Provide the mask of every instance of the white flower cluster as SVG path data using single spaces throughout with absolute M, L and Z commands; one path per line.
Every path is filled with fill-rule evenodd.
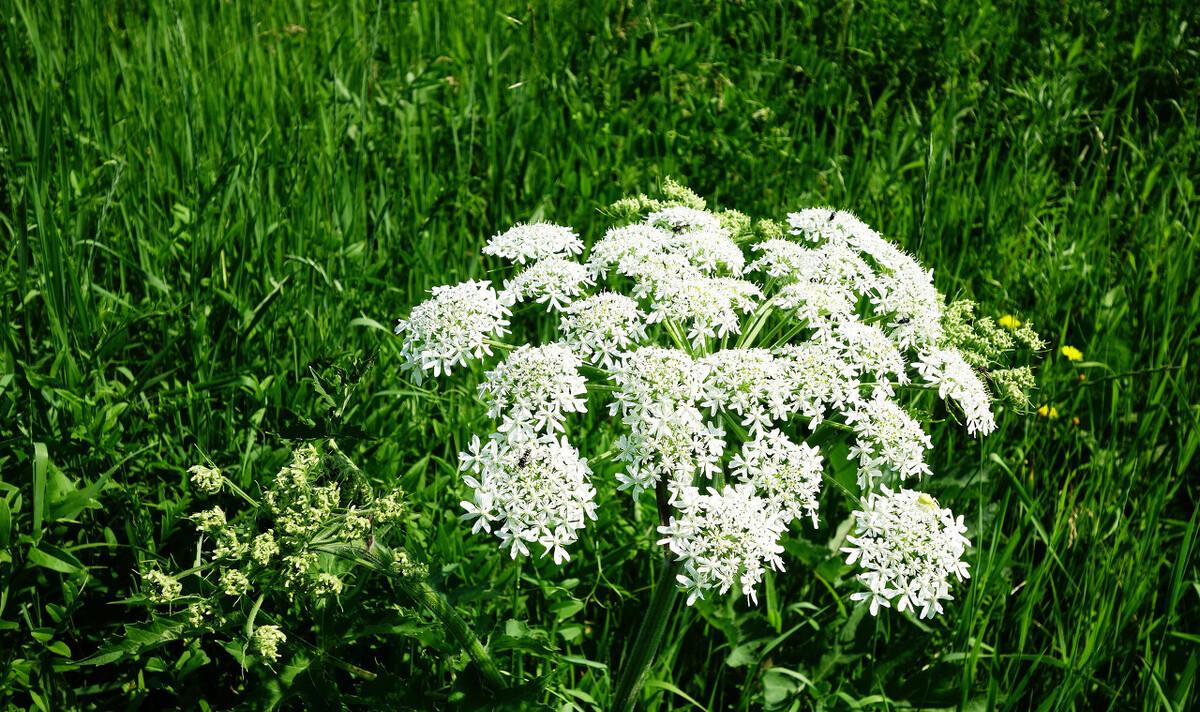
M 779 431 L 772 430 L 743 445 L 742 452 L 731 459 L 730 467 L 733 474 L 757 488 L 773 507 L 791 519 L 809 516 L 815 528 L 818 524 L 818 499 L 823 471 L 823 462 L 819 450 L 805 443 L 796 444 Z
M 793 234 L 802 236 L 832 252 L 830 262 L 843 265 L 844 274 L 838 280 L 854 288 L 856 293 L 868 295 L 877 315 L 884 317 L 885 327 L 901 349 L 930 347 L 936 345 L 942 334 L 941 320 L 943 300 L 933 284 L 932 273 L 849 212 L 817 208 L 789 214 L 788 221 Z M 843 257 L 832 257 L 837 252 L 845 253 Z M 875 270 L 867 263 L 868 259 L 876 265 Z
M 852 424 L 856 440 L 849 452 L 849 457 L 859 459 L 858 484 L 864 489 L 883 479 L 886 473 L 895 473 L 900 479 L 931 474 L 923 453 L 932 447 L 932 442 L 918 421 L 893 400 L 878 394 L 873 400 L 861 402 L 845 414 L 845 422 Z
M 473 532 L 481 530 L 493 533 L 510 552 L 511 557 L 531 554 L 527 544 L 538 543 L 559 563 L 570 559 L 566 547 L 575 542 L 587 519 L 595 519 L 595 491 L 590 482 L 591 469 L 564 437 L 542 436 L 536 440 L 511 444 L 499 438 L 490 438 L 482 446 L 477 436 L 473 438 L 468 450 L 460 454 L 460 470 L 472 472 L 463 479 L 474 491 L 474 500 L 462 502 L 464 520 L 474 520 Z
M 937 387 L 941 398 L 955 400 L 966 416 L 968 432 L 972 435 L 979 433 L 986 435 L 996 430 L 996 423 L 990 407 L 991 399 L 986 386 L 975 370 L 966 361 L 961 353 L 955 349 L 938 348 L 922 354 L 919 361 L 914 366 L 928 384 Z
M 511 445 L 529 441 L 546 432 L 562 431 L 567 414 L 586 412 L 586 381 L 578 372 L 581 362 L 578 356 L 563 344 L 550 344 L 542 347 L 526 345 L 517 348 L 493 370 L 488 372 L 485 379 L 479 386 L 480 399 L 487 405 L 489 418 L 504 418 L 499 430 Z
M 645 317 L 635 300 L 617 293 L 605 292 L 577 301 L 566 309 L 559 325 L 564 341 L 584 359 L 594 365 L 609 369 L 619 366 L 630 349 L 646 339 Z
M 611 271 L 634 280 L 633 296 L 650 299 L 649 323 L 666 322 L 688 326 L 688 339 L 695 345 L 710 337 L 722 338 L 740 332 L 741 316 L 751 312 L 764 295 L 756 284 L 737 278 L 746 266 L 744 254 L 715 216 L 707 212 L 681 206 L 673 206 L 650 214 L 645 222 L 611 229 L 593 248 L 588 264 L 593 273 L 602 276 Z
M 757 603 L 756 588 L 767 568 L 782 572 L 784 567 L 781 557 L 784 549 L 778 542 L 786 526 L 786 519 L 765 499 L 758 496 L 752 484 L 740 483 L 725 488 L 722 493 L 710 488 L 703 495 L 695 488 L 683 488 L 680 514 L 658 529 L 663 538 L 658 543 L 665 544 L 683 563 L 683 573 L 679 574 L 678 581 L 688 591 L 688 606 L 703 596 L 705 590 L 715 589 L 722 595 L 737 582 L 750 599 Z
M 513 304 L 530 299 L 547 306 L 547 310 L 562 310 L 583 292 L 585 288 L 594 284 L 594 279 L 587 267 L 577 262 L 559 257 L 548 257 L 529 266 L 513 278 L 505 281 L 502 299 L 509 304 Z
M 412 373 L 415 381 L 420 382 L 424 371 L 432 371 L 435 377 L 450 373 L 453 366 L 465 364 L 468 358 L 481 358 L 492 353 L 487 341 L 491 337 L 499 337 L 507 333 L 509 311 L 488 281 L 472 280 L 455 285 L 434 287 L 432 291 L 432 298 L 415 307 L 407 320 L 399 320 L 394 333 L 405 336 L 402 347 L 403 367 Z
M 519 224 L 502 233 L 493 236 L 482 250 L 484 254 L 498 257 L 517 264 L 523 264 L 553 256 L 566 257 L 578 255 L 583 251 L 583 244 L 573 229 L 549 223 Z
M 643 198 L 622 205 L 635 222 L 608 229 L 581 263 L 583 244 L 572 229 L 544 223 L 517 226 L 491 238 L 483 253 L 524 266 L 497 295 L 485 281 L 439 288 L 397 328 L 409 370 L 439 372 L 490 353 L 489 342 L 507 331 L 510 305 L 535 300 L 557 319 L 557 342 L 520 345 L 484 376 L 477 390 L 497 430 L 459 454 L 465 481 L 475 495 L 461 505 L 475 529 L 494 533 L 511 556 L 528 555 L 534 542 L 560 563 L 596 508 L 590 465 L 566 439 L 571 414 L 585 413 L 589 388 L 608 397 L 608 414 L 619 431 L 606 456 L 621 464 L 614 483 L 634 496 L 654 490 L 664 519 L 658 532 L 681 564 L 689 605 L 712 589 L 724 594 L 736 585 L 751 599 L 766 569 L 782 570 L 780 537 L 796 519 L 817 525 L 826 459 L 814 443 L 846 444 L 864 497 L 851 558 L 861 564 L 872 612 L 898 599 L 897 608 L 938 612 L 947 594 L 946 571 L 965 576 L 963 529 L 926 496 L 887 487 L 931 474 L 924 457 L 933 443 L 907 405 L 911 389 L 933 390 L 963 412 L 969 434 L 988 434 L 996 427 L 985 382 L 943 328 L 944 299 L 933 285 L 932 273 L 850 213 L 823 208 L 789 214 L 787 238 L 778 223 L 756 225 L 743 215 L 702 210 L 703 201 L 672 205 Z M 754 257 L 749 263 L 739 243 L 748 243 Z
M 968 563 L 961 558 L 969 544 L 965 536 L 966 529 L 961 515 L 956 519 L 951 511 L 942 507 L 929 495 L 905 489 L 893 491 L 886 486 L 868 496 L 865 509 L 854 514 L 855 528 L 842 551 L 848 554 L 847 564 L 858 563 L 862 571 L 858 577 L 868 590 L 852 594 L 852 600 L 868 600 L 872 615 L 895 602 L 897 611 L 920 609 L 920 618 L 943 612 L 941 601 L 953 599 L 948 589 L 951 574 L 959 580 L 969 578 Z

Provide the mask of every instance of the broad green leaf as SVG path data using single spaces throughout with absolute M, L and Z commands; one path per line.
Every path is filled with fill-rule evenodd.
M 28 560 L 36 565 L 66 574 L 73 574 L 81 572 L 84 568 L 83 564 L 70 554 L 56 547 L 46 544 L 42 544 L 30 548 L 27 553 Z

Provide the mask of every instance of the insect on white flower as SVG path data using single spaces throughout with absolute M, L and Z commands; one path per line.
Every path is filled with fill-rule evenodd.
M 951 599 L 948 579 L 952 576 L 959 580 L 969 578 L 969 565 L 962 557 L 969 544 L 962 515 L 956 519 L 951 511 L 942 507 L 929 495 L 905 489 L 894 491 L 885 485 L 868 496 L 864 509 L 854 513 L 855 528 L 842 551 L 847 553 L 847 564 L 857 563 L 862 570 L 858 577 L 868 589 L 851 595 L 851 600 L 868 601 L 872 615 L 877 614 L 880 607 L 890 607 L 894 601 L 899 612 L 920 609 L 920 618 L 943 612 L 941 601 Z

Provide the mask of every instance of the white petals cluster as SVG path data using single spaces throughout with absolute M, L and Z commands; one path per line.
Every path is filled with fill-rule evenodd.
M 782 515 L 763 498 L 758 496 L 753 485 L 743 483 L 725 487 L 722 493 L 710 488 L 703 495 L 695 487 L 684 490 L 677 514 L 672 516 L 667 525 L 657 528 L 662 537 L 659 543 L 667 545 L 683 564 L 683 571 L 677 578 L 688 594 L 688 606 L 703 597 L 705 590 L 714 589 L 724 595 L 737 583 L 750 599 L 757 603 L 756 588 L 767 568 L 782 572 L 784 567 L 781 557 L 784 549 L 778 542 L 787 525 Z
M 792 400 L 791 411 L 809 419 L 809 429 L 816 429 L 823 421 L 828 410 L 844 411 L 860 401 L 860 370 L 843 359 L 839 350 L 833 345 L 817 341 L 786 345 L 776 350 L 776 360 L 786 371 L 786 377 L 792 388 L 790 396 Z
M 700 411 L 690 404 L 674 404 L 664 399 L 627 414 L 623 420 L 630 430 L 616 441 L 617 460 L 627 463 L 625 470 L 617 474 L 618 489 L 632 489 L 635 496 L 643 491 L 652 490 L 660 481 L 669 484 L 670 501 L 674 502 L 681 487 L 690 487 L 698 476 L 710 479 L 720 471 L 720 462 L 726 446 L 724 429 L 706 421 Z
M 583 243 L 572 228 L 543 222 L 527 224 L 519 224 L 492 237 L 482 250 L 484 254 L 499 257 L 518 264 L 540 260 L 551 256 L 568 257 L 582 254 Z
M 420 382 L 424 371 L 432 371 L 435 377 L 450 373 L 453 366 L 465 364 L 469 358 L 479 358 L 492 353 L 487 340 L 507 333 L 509 311 L 489 282 L 472 280 L 455 285 L 434 287 L 431 298 L 414 308 L 407 320 L 400 319 L 394 331 L 404 337 L 401 352 L 404 368 L 412 373 L 415 381 Z
M 578 370 L 582 364 L 580 358 L 565 345 L 556 343 L 540 347 L 524 345 L 516 349 L 494 369 L 486 374 L 486 378 L 479 386 L 480 399 L 488 408 L 489 418 L 505 418 L 499 430 L 511 444 L 532 440 L 546 432 L 562 431 L 567 413 L 581 413 L 586 411 L 586 382 Z
M 531 299 L 538 303 L 547 305 L 547 310 L 562 310 L 588 287 L 594 284 L 594 279 L 587 267 L 575 261 L 557 257 L 549 257 L 533 263 L 511 279 L 505 281 L 501 297 L 508 305 Z
M 853 318 L 855 304 L 850 293 L 842 287 L 816 282 L 801 282 L 789 283 L 781 287 L 775 299 L 776 305 L 783 309 L 794 310 L 797 319 L 804 321 L 820 336 L 828 336 L 835 326 Z
M 475 530 L 494 533 L 511 556 L 528 555 L 532 543 L 561 563 L 596 507 L 589 464 L 566 439 L 569 417 L 586 411 L 588 390 L 605 394 L 615 436 L 603 457 L 617 462 L 616 488 L 637 495 L 653 490 L 668 522 L 658 528 L 662 539 L 683 567 L 679 580 L 692 604 L 711 590 L 724 594 L 737 585 L 752 601 L 766 569 L 783 570 L 781 535 L 802 517 L 817 527 L 826 459 L 817 445 L 846 443 L 864 499 L 847 549 L 867 590 L 853 595 L 876 611 L 884 606 L 940 613 L 950 572 L 965 578 L 963 525 L 925 495 L 887 487 L 931 474 L 925 457 L 933 442 L 906 405 L 913 377 L 962 410 L 971 435 L 995 430 L 988 388 L 942 328 L 944 302 L 930 271 L 849 212 L 816 207 L 787 215 L 789 235 L 752 243 L 750 263 L 740 245 L 760 230 L 744 216 L 652 201 L 654 209 L 636 222 L 611 228 L 597 240 L 582 263 L 583 243 L 573 229 L 546 223 L 519 225 L 491 238 L 483 252 L 521 266 L 498 295 L 486 281 L 442 287 L 398 324 L 406 370 L 436 374 L 491 353 L 489 344 L 509 329 L 510 305 L 529 301 L 544 305 L 558 323 L 549 343 L 519 345 L 482 377 L 477 391 L 496 429 L 484 442 L 476 436 L 459 459 L 473 499 L 461 503 Z M 778 226 L 767 225 L 760 233 L 779 236 Z
M 842 551 L 848 554 L 847 564 L 857 563 L 863 571 L 857 576 L 867 590 L 852 594 L 852 600 L 869 601 L 871 613 L 876 614 L 880 607 L 890 607 L 894 601 L 899 612 L 920 609 L 920 618 L 943 612 L 941 601 L 953 599 L 949 591 L 949 579 L 951 575 L 960 580 L 969 578 L 968 564 L 962 557 L 969 544 L 962 515 L 956 519 L 951 511 L 942 507 L 929 495 L 905 489 L 894 491 L 883 485 L 879 493 L 870 494 L 863 510 L 854 513 L 855 528 Z
M 886 474 L 897 474 L 901 480 L 931 473 L 924 459 L 924 452 L 932 447 L 932 442 L 917 420 L 893 400 L 878 394 L 873 399 L 861 403 L 845 414 L 845 421 L 853 426 L 856 440 L 848 455 L 859 460 L 858 477 L 859 486 L 865 489 L 884 478 Z
M 586 265 L 597 275 L 604 275 L 612 271 L 625 276 L 637 278 L 640 274 L 642 265 L 653 258 L 665 256 L 675 238 L 670 232 L 644 223 L 636 223 L 629 225 L 611 228 L 605 234 L 592 248 Z M 680 264 L 687 264 L 685 259 Z
M 649 213 L 645 223 L 670 230 L 677 233 L 704 231 L 718 231 L 722 229 L 718 218 L 710 212 L 680 205 L 674 205 Z
M 991 398 L 983 381 L 957 349 L 938 348 L 922 354 L 915 367 L 928 384 L 937 387 L 940 398 L 954 400 L 965 413 L 969 435 L 989 434 L 995 430 L 996 422 L 990 407 Z
M 818 500 L 823 470 L 823 461 L 818 449 L 805 443 L 794 443 L 778 430 L 771 430 L 744 444 L 741 453 L 732 458 L 730 465 L 733 474 L 754 486 L 772 506 L 785 515 L 788 521 L 808 515 L 815 528 L 818 523 Z
M 858 321 L 847 321 L 840 324 L 832 331 L 830 342 L 840 353 L 843 360 L 852 366 L 858 375 L 869 375 L 881 384 L 887 384 L 890 378 L 901 384 L 908 384 L 907 365 L 904 356 L 884 331 L 878 327 Z
M 741 279 L 717 277 L 704 277 L 680 271 L 655 275 L 652 280 L 651 307 L 648 319 L 649 323 L 670 322 L 688 325 L 687 338 L 694 344 L 699 345 L 707 338 L 722 338 L 739 333 L 742 316 L 753 311 L 763 294 L 753 283 Z
M 564 437 L 545 436 L 536 440 L 512 444 L 501 438 L 490 438 L 482 446 L 477 436 L 473 438 L 467 451 L 460 454 L 460 470 L 470 472 L 463 481 L 474 490 L 473 500 L 461 502 L 464 520 L 474 520 L 473 531 L 481 530 L 493 533 L 509 551 L 512 558 L 530 555 L 529 543 L 543 546 L 543 556 L 552 554 L 556 564 L 570 559 L 566 547 L 575 542 L 587 519 L 595 519 L 595 491 L 590 482 L 591 469 Z
M 665 402 L 671 405 L 693 404 L 701 397 L 705 384 L 705 366 L 680 350 L 651 346 L 646 346 L 627 354 L 620 367 L 610 375 L 616 386 L 613 398 L 609 405 L 609 415 L 639 413 L 652 405 Z
M 742 419 L 740 424 L 758 435 L 771 427 L 774 422 L 785 419 L 796 410 L 797 401 L 791 397 L 793 389 L 786 366 L 778 361 L 770 351 L 765 349 L 724 349 L 716 352 L 704 359 L 706 381 L 703 404 L 714 415 L 722 411 L 734 413 Z
M 589 363 L 611 370 L 620 365 L 629 350 L 646 339 L 645 317 L 635 300 L 619 293 L 605 292 L 577 301 L 567 308 L 559 324 L 564 342 Z

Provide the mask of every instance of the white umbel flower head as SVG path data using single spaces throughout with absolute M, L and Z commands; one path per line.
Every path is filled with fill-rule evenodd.
M 736 582 L 749 599 L 757 603 L 756 588 L 767 568 L 779 571 L 784 569 L 782 558 L 783 548 L 778 542 L 786 526 L 785 517 L 763 498 L 756 495 L 754 486 L 746 482 L 727 487 L 720 493 L 710 488 L 703 495 L 693 487 L 682 494 L 677 514 L 673 515 L 667 525 L 657 528 L 663 538 L 658 543 L 667 545 L 684 567 L 677 580 L 688 592 L 687 604 L 691 605 L 709 589 L 725 595 Z
M 806 342 L 786 346 L 776 350 L 776 361 L 785 371 L 785 379 L 789 387 L 787 395 L 792 402 L 789 406 L 789 411 L 809 418 L 809 429 L 815 429 L 824 420 L 828 410 L 842 411 L 858 402 L 860 385 L 858 368 L 844 360 L 840 351 L 836 346 L 820 342 Z
M 703 404 L 714 415 L 721 411 L 736 413 L 742 420 L 742 425 L 757 433 L 769 428 L 774 421 L 784 419 L 795 412 L 796 402 L 789 397 L 792 389 L 787 370 L 768 349 L 724 349 L 716 352 L 703 360 L 706 370 L 705 394 Z
M 517 264 L 532 262 L 552 256 L 567 257 L 582 254 L 583 243 L 572 228 L 543 222 L 527 224 L 518 224 L 492 237 L 483 249 L 483 253 L 501 258 Z
M 460 284 L 434 287 L 431 298 L 414 308 L 407 320 L 400 319 L 394 331 L 404 337 L 401 353 L 404 360 L 403 367 L 412 372 L 415 381 L 421 382 L 424 371 L 432 371 L 434 377 L 450 373 L 453 366 L 465 364 L 469 358 L 479 358 L 492 353 L 487 340 L 507 333 L 509 310 L 502 302 L 488 281 L 471 280 Z
M 481 446 L 478 436 L 473 438 L 467 451 L 460 454 L 460 470 L 471 472 L 463 481 L 474 490 L 473 500 L 460 502 L 464 510 L 462 520 L 474 520 L 473 531 L 483 530 L 493 533 L 514 559 L 519 555 L 530 555 L 529 543 L 543 546 L 543 556 L 551 554 L 558 565 L 569 559 L 567 547 L 576 541 L 587 519 L 595 519 L 595 491 L 590 482 L 591 471 L 587 463 L 564 438 L 545 436 L 536 440 L 511 445 L 502 439 L 493 437 Z
M 581 413 L 586 411 L 586 382 L 578 370 L 582 364 L 580 357 L 564 344 L 554 343 L 540 347 L 524 345 L 516 349 L 494 369 L 488 372 L 485 379 L 479 386 L 480 398 L 487 407 L 489 417 L 498 418 L 506 414 L 529 421 L 529 427 L 509 430 L 509 439 L 528 430 L 534 433 L 561 431 L 568 413 Z
M 685 256 L 690 263 L 706 275 L 712 275 L 722 272 L 734 275 L 741 275 L 745 266 L 745 255 L 724 229 L 698 229 L 678 235 L 671 246 L 674 251 Z
M 830 334 L 829 343 L 841 353 L 843 360 L 852 365 L 858 375 L 870 375 L 877 382 L 885 384 L 889 383 L 889 378 L 900 384 L 906 384 L 909 380 L 907 373 L 907 365 L 903 355 L 884 331 L 876 326 L 856 320 L 847 320 L 838 324 Z
M 869 495 L 864 509 L 854 513 L 855 527 L 842 549 L 847 555 L 847 564 L 858 563 L 862 571 L 857 577 L 868 589 L 850 595 L 853 601 L 869 601 L 871 615 L 877 614 L 880 607 L 890 607 L 894 602 L 898 612 L 919 609 L 921 619 L 943 612 L 941 601 L 954 598 L 949 594 L 949 580 L 952 575 L 959 580 L 969 578 L 969 565 L 962 557 L 969 543 L 964 535 L 966 531 L 962 515 L 956 519 L 951 511 L 941 507 L 930 495 L 906 489 L 894 491 L 883 485 L 879 493 Z
M 744 444 L 741 453 L 733 457 L 730 464 L 733 474 L 754 486 L 774 508 L 786 515 L 788 520 L 808 516 L 815 528 L 818 524 L 818 497 L 822 481 L 823 463 L 819 450 L 804 443 L 794 443 L 778 430 L 768 430 L 757 438 Z
M 706 421 L 700 411 L 691 405 L 661 400 L 626 415 L 624 421 L 630 432 L 621 436 L 616 443 L 618 461 L 627 463 L 625 470 L 616 475 L 619 490 L 632 489 L 635 497 L 643 491 L 654 489 L 658 482 L 666 481 L 672 504 L 681 488 L 693 486 L 697 477 L 711 478 L 720 471 L 720 464 L 725 448 L 724 429 Z
M 991 408 L 991 398 L 983 381 L 957 349 L 938 348 L 922 354 L 919 361 L 913 365 L 929 385 L 937 387 L 941 398 L 954 400 L 963 411 L 966 417 L 968 433 L 973 436 L 981 433 L 986 436 L 995 430 L 996 424 Z
M 626 352 L 646 339 L 645 318 L 636 301 L 624 295 L 611 292 L 605 292 L 575 302 L 566 309 L 559 325 L 564 341 L 585 360 L 594 365 L 609 369 L 617 367 L 623 360 Z
M 674 205 L 649 213 L 645 223 L 677 233 L 681 233 L 697 231 L 708 231 L 717 232 L 724 231 L 717 216 L 707 211 L 679 205 Z
M 620 269 L 623 264 L 631 269 L 655 255 L 662 254 L 674 238 L 670 232 L 650 225 L 638 223 L 624 226 L 610 228 L 593 247 L 586 263 L 595 275 L 604 275 L 613 270 L 629 275 L 629 271 Z
M 705 384 L 706 367 L 682 351 L 654 346 L 645 346 L 629 353 L 622 365 L 610 376 L 617 386 L 613 399 L 609 404 L 609 415 L 639 413 L 652 405 L 664 402 L 674 405 L 693 404 L 700 398 Z
M 856 441 L 849 451 L 849 457 L 859 459 L 858 484 L 864 489 L 881 480 L 887 472 L 897 474 L 901 479 L 930 474 L 930 469 L 924 459 L 924 452 L 932 447 L 932 442 L 917 420 L 892 399 L 877 393 L 871 400 L 862 402 L 844 415 L 846 422 L 852 425 L 856 436 Z
M 789 284 L 782 287 L 775 298 L 776 305 L 783 309 L 794 310 L 796 318 L 805 322 L 822 337 L 827 337 L 836 326 L 852 318 L 855 307 L 851 293 L 839 286 L 802 281 Z
M 548 257 L 532 264 L 514 277 L 505 281 L 501 298 L 507 305 L 531 299 L 539 303 L 547 305 L 547 310 L 562 310 L 588 287 L 594 284 L 594 279 L 587 267 L 577 262 L 557 257 Z
M 682 272 L 658 275 L 653 282 L 652 302 L 648 320 L 652 323 L 667 321 L 689 325 L 688 338 L 693 344 L 702 344 L 706 338 L 722 338 L 740 332 L 742 315 L 752 313 L 762 297 L 761 289 L 749 281 L 725 277 L 710 277 Z

